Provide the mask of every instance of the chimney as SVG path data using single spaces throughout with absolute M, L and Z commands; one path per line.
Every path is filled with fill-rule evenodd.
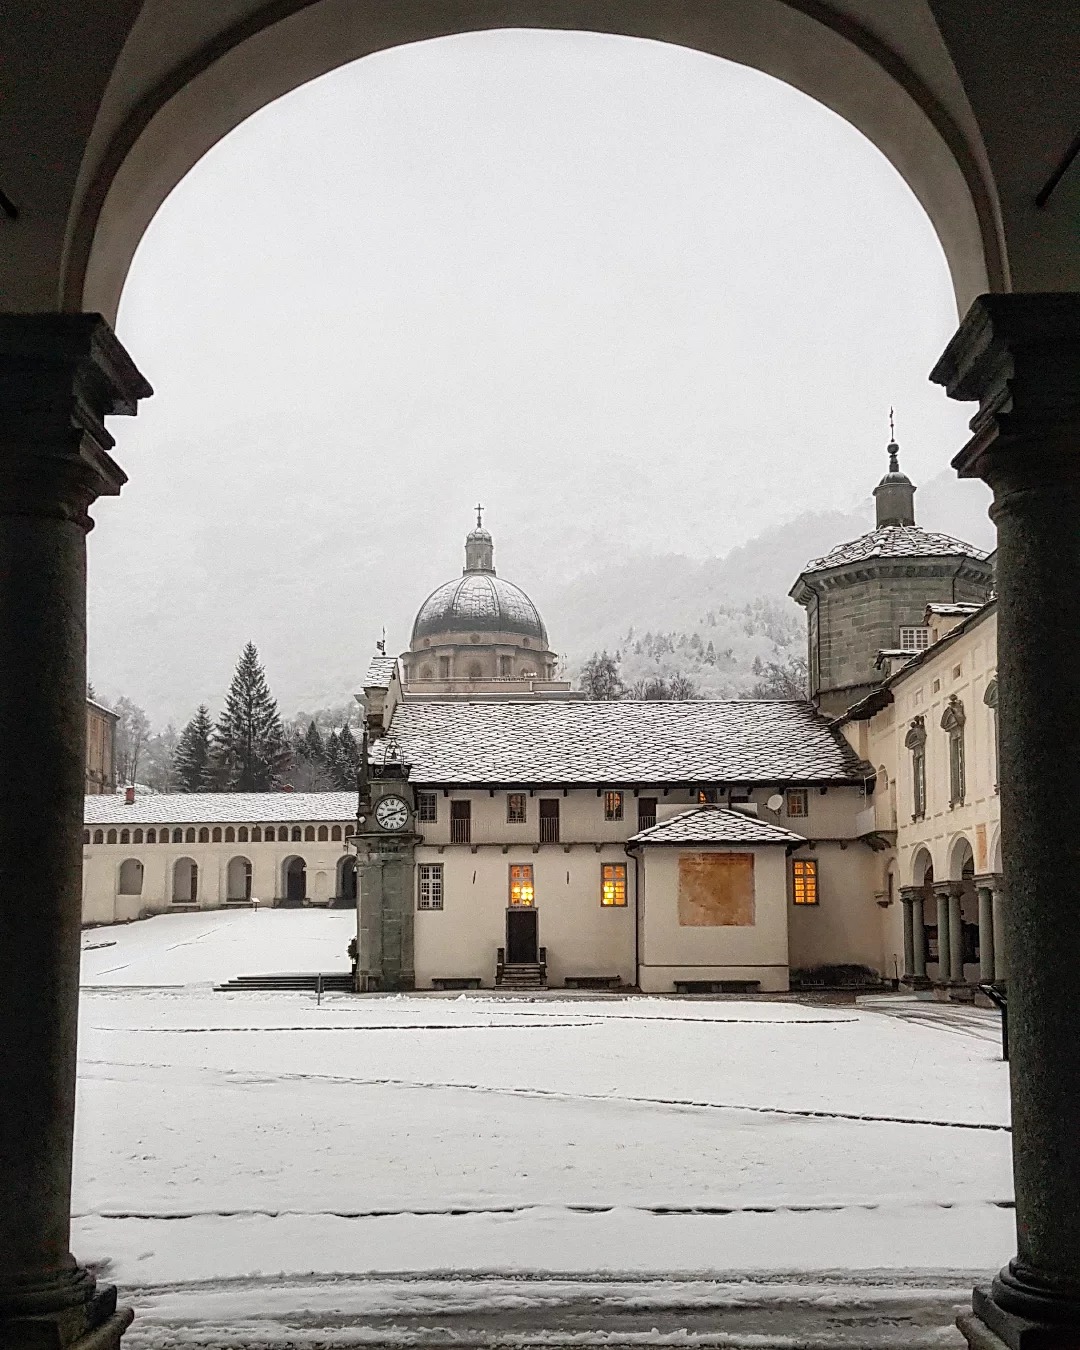
M 135 789 L 134 785 L 125 786 L 124 799 L 126 805 L 130 806 L 134 804 L 135 800 Z

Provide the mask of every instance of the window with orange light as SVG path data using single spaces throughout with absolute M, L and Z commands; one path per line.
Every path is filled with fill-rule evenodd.
M 793 863 L 793 900 L 796 905 L 815 905 L 819 904 L 818 891 L 818 865 L 816 860 L 795 859 Z
M 511 907 L 533 907 L 535 900 L 533 865 L 510 865 L 510 878 L 509 901 Z
M 610 864 L 604 863 L 601 869 L 601 906 L 606 907 L 625 907 L 627 903 L 627 869 L 625 864 L 617 863 Z

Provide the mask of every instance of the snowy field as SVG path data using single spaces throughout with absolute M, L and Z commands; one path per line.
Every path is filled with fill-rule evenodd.
M 345 948 L 356 921 L 348 912 L 266 911 L 174 915 L 85 933 L 72 1243 L 80 1259 L 99 1262 L 141 1313 L 124 1344 L 162 1343 L 163 1327 L 187 1326 L 189 1343 L 254 1318 L 261 1340 L 310 1341 L 298 1323 L 313 1318 L 322 1326 L 358 1311 L 375 1318 L 464 1298 L 521 1307 L 521 1297 L 574 1300 L 590 1280 L 648 1303 L 647 1327 L 663 1324 L 659 1305 L 706 1306 L 732 1280 L 736 1304 L 755 1280 L 812 1292 L 816 1272 L 875 1272 L 887 1284 L 955 1291 L 1013 1253 L 1006 1068 L 993 1015 L 887 997 L 850 1006 L 648 998 L 431 996 L 373 997 L 214 993 L 213 982 L 253 972 L 346 969 Z

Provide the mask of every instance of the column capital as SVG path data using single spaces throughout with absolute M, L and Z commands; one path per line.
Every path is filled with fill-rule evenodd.
M 109 415 L 134 415 L 139 401 L 153 392 L 105 320 L 97 314 L 0 314 L 0 514 L 58 517 L 91 528 L 87 510 L 99 495 L 117 495 L 127 478 L 109 454 L 115 443 L 103 420 Z
M 922 899 L 924 895 L 924 889 L 920 886 L 901 886 L 899 889 L 899 897 L 903 903 L 913 903 L 917 900 Z
M 1046 482 L 1060 485 L 1064 477 L 1080 481 L 1080 457 L 1076 452 L 1076 437 L 1080 427 L 1080 292 L 988 294 L 977 298 L 931 374 L 931 380 L 945 387 L 949 397 L 962 401 L 977 400 L 981 406 L 971 422 L 972 438 L 951 463 L 961 477 L 979 477 L 994 487 Z
M 947 899 L 961 898 L 964 882 L 953 880 L 932 883 L 934 892 L 936 896 Z

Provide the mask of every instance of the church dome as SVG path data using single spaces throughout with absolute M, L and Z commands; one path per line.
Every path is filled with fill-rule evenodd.
M 413 648 L 421 640 L 457 634 L 482 632 L 507 634 L 528 640 L 523 645 L 530 646 L 535 642 L 540 650 L 546 650 L 548 642 L 546 628 L 535 605 L 520 588 L 496 576 L 492 536 L 482 526 L 481 509 L 477 507 L 477 528 L 466 537 L 463 575 L 438 587 L 423 603 L 414 623 L 412 638 Z
M 520 588 L 488 571 L 467 571 L 463 576 L 440 585 L 423 603 L 414 624 L 412 639 L 414 646 L 420 639 L 465 632 L 501 632 L 526 637 L 536 642 L 540 649 L 546 649 L 548 640 L 545 626 L 535 605 Z

